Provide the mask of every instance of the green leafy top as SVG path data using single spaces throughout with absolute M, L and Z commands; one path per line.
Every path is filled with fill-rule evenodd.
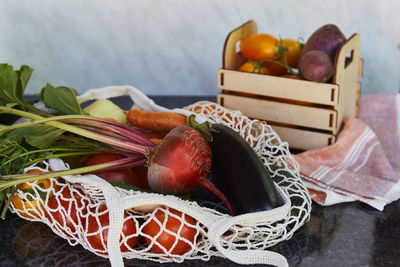
M 33 69 L 26 65 L 22 65 L 19 70 L 14 70 L 12 66 L 8 64 L 0 64 L 0 105 L 11 107 L 17 106 L 22 109 L 32 111 L 37 114 L 44 116 L 49 116 L 49 115 L 35 108 L 24 99 L 24 91 L 33 71 Z M 79 104 L 76 97 L 76 93 L 74 89 L 63 86 L 55 87 L 48 83 L 47 83 L 38 96 L 44 103 L 46 107 L 55 109 L 58 113 L 63 115 L 84 114 L 84 113 Z
M 38 97 L 51 111 L 46 112 L 36 108 L 24 98 L 24 91 L 33 69 L 23 65 L 19 70 L 14 70 L 9 64 L 0 64 L 0 116 L 29 119 L 28 122 L 15 123 L 2 121 L 4 125 L 0 125 L 0 206 L 3 210 L 0 217 L 4 218 L 12 197 L 15 193 L 19 184 L 41 179 L 86 173 L 90 173 L 97 170 L 111 170 L 121 168 L 128 168 L 143 165 L 147 162 L 146 158 L 149 148 L 156 146 L 153 142 L 139 132 L 119 123 L 108 120 L 85 115 L 77 100 L 75 90 L 64 86 L 55 87 L 47 83 L 42 89 Z M 124 155 L 123 159 L 91 166 L 86 166 L 60 171 L 51 171 L 39 174 L 23 174 L 24 168 L 34 163 L 56 157 L 64 157 L 97 153 L 103 151 L 110 151 Z
M 52 126 L 41 124 L 34 124 L 24 127 L 10 130 L 10 114 L 5 118 L 2 114 L 2 123 L 7 125 L 0 125 L 0 180 L 9 175 L 15 175 L 22 174 L 25 167 L 39 161 L 57 156 L 80 155 L 93 153 L 92 147 L 105 147 L 104 145 L 81 137 L 72 135 L 63 130 Z M 2 107 L 19 109 L 23 111 L 28 111 L 43 117 L 50 117 L 55 114 L 47 113 L 36 108 L 28 101 L 24 99 L 24 91 L 33 71 L 29 66 L 22 65 L 19 70 L 14 70 L 12 66 L 8 64 L 0 64 L 0 106 Z M 40 100 L 42 100 L 46 107 L 54 109 L 55 113 L 63 115 L 84 114 L 76 98 L 76 93 L 74 89 L 62 86 L 55 87 L 47 83 L 38 96 Z M 4 205 L 3 210 L 0 215 L 3 219 L 10 204 L 10 199 L 16 190 L 16 186 L 13 186 L 0 191 L 0 206 Z M 19 116 L 15 114 L 15 120 Z
M 45 87 L 40 91 L 39 97 L 44 103 L 48 108 L 52 108 L 56 110 L 61 114 L 68 115 L 79 114 L 83 114 L 83 111 L 77 101 L 76 97 L 76 93 L 74 89 L 70 88 L 64 86 L 54 87 L 48 83 L 47 83 Z
M 22 109 L 26 104 L 23 98 L 24 91 L 27 83 L 30 78 L 33 69 L 23 64 L 20 69 L 15 71 L 11 65 L 5 64 L 0 64 L 0 99 L 4 102 L 8 104 L 18 104 Z
M 33 71 L 29 66 L 22 65 L 19 70 L 14 70 L 12 66 L 8 64 L 0 64 L 0 105 L 8 107 L 16 107 L 26 111 L 27 110 L 44 117 L 48 117 L 54 115 L 37 109 L 24 99 L 24 91 Z M 21 145 L 25 142 L 33 148 L 42 149 L 51 147 L 66 131 L 47 125 L 33 125 L 27 127 L 16 129 L 9 133 L 0 127 L 0 142 L 4 142 L 5 139 L 9 139 Z M 63 86 L 55 87 L 48 83 L 42 88 L 38 98 L 42 100 L 46 107 L 54 109 L 56 114 L 67 115 L 80 115 L 84 113 L 79 104 L 76 97 L 76 90 Z M 71 143 L 77 143 L 72 137 Z M 84 144 L 84 140 L 79 141 Z M 93 147 L 93 141 L 90 145 Z M 83 139 L 78 137 L 76 138 Z

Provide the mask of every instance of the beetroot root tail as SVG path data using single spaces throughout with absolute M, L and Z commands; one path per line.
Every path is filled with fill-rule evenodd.
M 201 178 L 200 181 L 200 185 L 202 186 L 218 197 L 225 205 L 227 207 L 228 211 L 231 216 L 234 216 L 234 213 L 232 207 L 230 203 L 224 194 L 211 182 L 206 178 Z

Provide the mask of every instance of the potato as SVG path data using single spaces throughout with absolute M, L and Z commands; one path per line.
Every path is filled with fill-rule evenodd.
M 301 75 L 307 80 L 318 82 L 326 82 L 332 77 L 333 73 L 333 66 L 331 58 L 325 53 L 321 51 L 315 50 L 311 50 L 304 54 L 300 59 L 298 66 Z
M 312 50 L 317 50 L 325 52 L 331 59 L 333 63 L 334 62 L 336 54 L 338 50 L 342 45 L 346 39 L 344 35 L 341 31 L 336 25 L 332 24 L 326 24 L 318 29 L 309 37 L 304 46 L 302 50 L 302 55 Z

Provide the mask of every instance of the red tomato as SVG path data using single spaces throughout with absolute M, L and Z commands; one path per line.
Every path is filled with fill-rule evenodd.
M 148 130 L 140 128 L 136 128 L 136 129 L 147 137 L 147 138 L 152 139 L 163 139 L 165 135 L 165 133 L 157 132 L 150 130 Z
M 279 76 L 281 77 L 294 79 L 298 79 L 302 80 L 303 79 L 300 75 L 296 74 L 284 74 Z
M 277 50 L 277 45 L 279 44 L 279 40 L 273 36 L 265 33 L 257 33 L 253 34 L 250 34 L 241 39 L 240 44 L 240 50 L 242 54 L 245 58 L 250 59 L 256 61 L 260 61 L 264 59 L 273 59 Z
M 154 143 L 157 144 L 161 142 L 164 137 L 165 137 L 166 133 L 162 132 L 158 132 L 150 130 L 145 129 L 143 128 L 132 126 L 132 128 L 133 128 L 141 133 L 149 139 Z
M 56 228 L 61 231 L 65 234 L 69 236 L 73 237 L 78 233 L 76 233 L 78 224 L 79 225 L 85 226 L 85 216 L 88 212 L 88 206 L 91 202 L 88 198 L 84 197 L 84 192 L 80 189 L 72 189 L 72 190 L 68 187 L 64 187 L 49 200 L 48 205 L 48 209 L 47 216 Z
M 141 166 L 133 168 L 133 170 L 137 176 L 140 182 L 140 183 L 139 187 L 148 191 L 151 191 L 151 189 L 148 182 L 147 171 L 148 173 L 148 168 L 145 166 Z
M 97 250 L 97 252 L 104 255 L 108 255 L 107 248 L 107 244 L 109 224 L 109 213 L 105 204 L 102 204 L 88 216 L 87 224 L 87 240 L 93 249 Z M 139 239 L 139 235 L 136 235 L 137 231 L 137 224 L 133 219 L 129 218 L 127 213 L 125 211 L 125 217 L 122 232 L 120 239 L 120 246 L 121 252 L 128 252 L 134 248 Z
M 96 172 L 96 175 L 108 181 L 113 181 L 120 182 L 131 185 L 136 186 L 140 186 L 140 181 L 136 174 L 132 170 L 131 168 L 122 169 L 110 171 Z M 84 166 L 90 166 L 98 164 L 105 163 L 117 160 L 123 159 L 124 157 L 120 155 L 112 153 L 98 153 L 100 154 L 95 154 L 88 157 L 88 159 L 84 162 Z
M 195 236 L 197 232 L 193 218 L 185 214 L 184 217 L 186 223 L 184 223 L 179 219 L 173 217 L 170 213 L 182 218 L 183 214 L 182 212 L 172 209 L 168 209 L 166 210 L 158 209 L 153 216 L 148 218 L 142 230 L 143 234 L 149 235 L 151 238 L 144 236 L 146 242 L 155 253 L 163 254 L 164 252 L 160 245 L 172 254 L 178 255 L 182 255 L 190 250 L 194 242 Z M 165 230 L 161 229 L 160 225 L 163 225 L 165 220 L 167 220 L 165 224 Z M 156 237 L 158 236 L 155 243 L 151 244 L 152 239 Z M 176 233 L 175 235 L 168 233 L 170 232 Z M 178 239 L 177 243 L 175 245 L 176 239 Z M 181 239 L 187 240 L 186 242 Z

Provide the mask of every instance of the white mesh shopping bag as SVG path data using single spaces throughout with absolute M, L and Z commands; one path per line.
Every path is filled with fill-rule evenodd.
M 291 237 L 309 218 L 311 207 L 311 201 L 306 188 L 301 181 L 296 163 L 289 151 L 287 143 L 283 142 L 270 126 L 262 122 L 249 119 L 238 111 L 229 110 L 215 103 L 202 101 L 173 111 L 187 115 L 196 113 L 196 120 L 205 120 L 226 125 L 238 132 L 251 146 L 260 158 L 276 184 L 278 192 L 284 201 L 283 205 L 275 209 L 229 217 L 216 203 L 214 207 L 175 196 L 123 189 L 112 185 L 95 175 L 73 175 L 50 179 L 45 182 L 40 180 L 30 183 L 19 189 L 11 202 L 11 210 L 27 220 L 44 222 L 58 235 L 68 240 L 70 245 L 80 244 L 85 248 L 100 256 L 108 258 L 113 266 L 123 266 L 123 258 L 130 259 L 136 258 L 158 262 L 181 262 L 185 260 L 196 259 L 208 260 L 212 256 L 224 257 L 241 264 L 253 264 L 257 263 L 281 266 L 287 265 L 287 261 L 281 254 L 267 250 L 272 246 Z M 77 98 L 81 103 L 92 99 L 109 98 L 124 95 L 129 95 L 137 108 L 154 111 L 166 111 L 167 109 L 157 105 L 137 89 L 129 86 L 117 86 L 90 90 Z M 60 159 L 51 159 L 45 162 L 40 162 L 24 170 L 28 172 L 67 169 L 70 167 Z

